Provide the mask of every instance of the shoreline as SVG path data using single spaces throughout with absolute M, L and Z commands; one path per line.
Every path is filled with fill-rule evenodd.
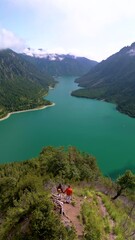
M 12 112 L 8 113 L 5 117 L 1 118 L 0 121 L 3 121 L 7 119 L 13 114 L 21 113 L 24 112 L 28 112 L 32 111 L 41 110 L 46 108 L 55 106 L 55 103 L 50 104 L 52 105 L 46 105 L 42 107 L 38 107 L 33 109 L 29 109 L 25 110 Z
M 92 98 L 88 96 L 82 96 L 74 94 L 75 91 L 78 91 L 76 90 L 71 92 L 71 96 L 79 98 L 84 98 L 88 99 L 95 100 L 108 103 L 113 104 L 115 106 L 115 110 L 122 114 L 125 114 L 123 115 L 127 116 L 131 118 L 135 118 L 135 114 L 133 114 L 130 112 L 126 110 L 120 108 L 122 107 L 117 103 L 112 102 L 107 100 L 108 99 L 104 99 L 96 98 L 97 97 Z

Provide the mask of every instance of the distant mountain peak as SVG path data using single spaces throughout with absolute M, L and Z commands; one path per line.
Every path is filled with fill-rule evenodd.
M 127 47 L 128 49 L 127 54 L 131 56 L 135 56 L 135 42 L 131 44 L 132 45 Z
M 38 49 L 34 49 L 29 47 L 29 48 L 24 49 L 23 53 L 29 56 L 42 58 L 46 58 L 47 56 L 47 52 L 41 48 Z
M 81 76 L 86 73 L 94 66 L 98 63 L 97 62 L 84 57 L 79 57 L 72 54 L 63 54 L 53 53 L 49 53 L 45 50 L 41 48 L 36 49 L 28 48 L 26 49 L 25 49 L 23 53 L 23 57 L 36 65 L 38 64 L 38 67 L 43 71 L 48 73 L 52 76 Z
M 66 57 L 64 56 L 69 57 L 73 59 L 76 59 L 77 57 L 73 55 L 67 54 L 61 54 L 53 53 L 49 53 L 45 50 L 41 48 L 35 49 L 29 47 L 25 49 L 24 48 L 23 54 L 33 57 L 40 58 L 49 59 L 47 60 L 53 61 L 57 60 L 61 61 Z

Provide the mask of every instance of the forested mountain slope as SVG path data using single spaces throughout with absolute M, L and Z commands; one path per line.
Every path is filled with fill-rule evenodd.
M 111 56 L 97 65 L 92 69 L 88 73 L 75 81 L 79 83 L 79 86 L 84 88 L 73 92 L 72 95 L 82 97 L 94 98 L 99 99 L 103 99 L 106 101 L 112 102 L 117 104 L 117 108 L 118 110 L 127 114 L 130 116 L 135 117 L 135 42 L 131 46 L 125 47 L 115 54 Z
M 1 240 L 9 239 L 12 240 L 67 240 L 112 240 L 116 239 L 125 240 L 125 239 L 134 240 L 135 234 L 135 206 L 134 202 L 135 196 L 135 175 L 129 171 L 119 177 L 117 181 L 113 182 L 109 179 L 103 177 L 96 163 L 96 159 L 92 156 L 86 153 L 82 152 L 71 146 L 66 150 L 62 147 L 56 148 L 49 146 L 43 148 L 40 154 L 37 158 L 21 162 L 0 165 L 0 234 Z M 63 193 L 60 202 L 56 188 L 60 182 L 64 190 L 69 183 L 73 190 L 72 202 L 69 204 L 66 203 L 64 194 Z M 124 198 L 120 197 L 124 193 Z
M 55 82 L 53 78 L 47 75 L 42 72 L 32 64 L 25 60 L 18 54 L 9 49 L 5 50 L 0 51 L 0 118 L 4 116 L 9 112 L 20 110 L 23 110 L 33 108 L 45 105 L 50 103 L 44 100 L 43 101 L 43 96 L 47 93 L 49 85 L 54 87 Z
M 37 54 L 28 53 L 32 55 L 33 56 L 31 56 L 24 54 L 24 58 L 31 62 L 37 66 L 44 72 L 46 73 L 46 72 L 52 76 L 81 76 L 88 72 L 91 68 L 95 66 L 97 63 L 96 61 L 90 60 L 84 57 L 77 57 L 73 55 L 67 54 L 68 55 L 60 54 L 42 54 L 42 48 L 37 56 Z

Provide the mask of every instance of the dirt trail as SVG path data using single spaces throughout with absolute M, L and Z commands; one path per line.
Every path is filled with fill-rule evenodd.
M 111 228 L 111 231 L 109 235 L 109 240 L 115 240 L 116 238 L 116 237 L 113 233 L 113 229 L 115 225 L 115 223 L 111 218 L 105 206 L 104 205 L 100 196 L 97 196 L 98 201 L 101 213 L 103 217 L 108 216 L 109 218 L 109 224 Z
M 66 223 L 69 223 L 69 221 L 71 225 L 73 225 L 76 231 L 78 238 L 79 239 L 81 239 L 83 235 L 84 229 L 83 230 L 83 225 L 81 223 L 79 219 L 81 208 L 81 203 L 83 199 L 78 197 L 76 197 L 74 198 L 75 206 L 74 206 L 71 204 L 64 203 L 64 212 L 65 216 L 62 216 L 62 220 L 67 221 Z
M 79 219 L 79 217 L 81 209 L 81 205 L 83 202 L 84 198 L 79 197 L 75 197 L 74 202 L 75 200 L 75 206 L 74 206 L 71 204 L 64 204 L 64 210 L 65 216 L 62 216 L 62 220 L 65 225 L 67 224 L 69 226 L 73 225 L 76 231 L 78 238 L 78 239 L 82 239 L 84 231 L 83 225 L 81 223 Z M 115 240 L 116 238 L 116 237 L 113 232 L 113 231 L 115 224 L 115 223 L 111 218 L 105 206 L 104 205 L 100 196 L 97 196 L 98 201 L 101 214 L 104 217 L 108 216 L 109 218 L 109 223 L 111 230 L 110 234 L 108 236 L 108 240 Z
M 74 196 L 73 202 L 75 203 L 73 204 L 69 204 L 65 203 L 65 196 L 63 195 L 61 200 L 63 208 L 64 214 L 61 214 L 61 220 L 66 227 L 69 228 L 72 226 L 75 228 L 78 239 L 82 239 L 84 235 L 84 227 L 80 220 L 81 205 L 83 204 L 84 198 L 85 197 L 82 197 Z M 97 197 L 99 208 L 101 214 L 103 218 L 107 216 L 108 216 L 110 228 L 110 232 L 108 235 L 108 240 L 114 240 L 116 239 L 116 235 L 113 232 L 115 225 L 115 223 L 109 214 L 103 202 L 102 203 L 102 199 L 99 195 L 95 196 Z M 90 201 L 93 199 L 89 198 L 86 200 Z

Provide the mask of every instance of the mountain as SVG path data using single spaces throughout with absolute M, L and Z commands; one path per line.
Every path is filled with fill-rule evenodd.
M 46 75 L 31 63 L 27 61 L 18 54 L 13 51 L 9 49 L 4 50 L 0 51 L 0 118 L 4 116 L 8 113 L 13 111 L 22 110 L 39 107 L 44 105 L 46 104 L 50 104 L 49 102 L 44 100 L 43 97 L 47 92 L 50 85 L 54 86 L 55 82 L 53 78 L 47 75 Z
M 80 97 L 86 97 L 91 98 L 102 99 L 106 101 L 111 102 L 116 104 L 119 111 L 127 114 L 132 117 L 135 117 L 135 42 L 131 46 L 123 47 L 120 51 L 113 55 L 108 58 L 97 65 L 87 73 L 87 74 L 76 80 L 83 89 L 75 90 L 77 91 L 72 92 L 72 95 Z
M 124 240 L 126 239 L 135 240 L 135 174 L 128 170 L 115 181 L 113 181 L 109 178 L 102 176 L 94 157 L 71 146 L 65 149 L 62 147 L 55 148 L 51 146 L 45 146 L 37 157 L 26 161 L 3 164 L 0 165 L 0 234 L 1 240 L 78 240 L 100 240 L 115 239 Z M 64 192 L 70 182 L 73 191 L 72 200 L 68 205 L 62 192 L 60 197 L 57 191 L 59 182 L 62 184 L 62 189 Z
M 92 60 L 90 60 L 84 57 L 77 57 L 73 55 L 67 54 L 68 55 L 60 54 L 50 54 L 46 53 L 43 49 L 34 50 L 30 48 L 29 48 L 25 50 L 23 54 L 25 59 L 26 59 L 40 68 L 40 70 L 44 71 L 46 74 L 46 72 L 51 75 L 54 76 L 81 76 L 88 72 L 91 68 L 97 64 L 97 62 Z

